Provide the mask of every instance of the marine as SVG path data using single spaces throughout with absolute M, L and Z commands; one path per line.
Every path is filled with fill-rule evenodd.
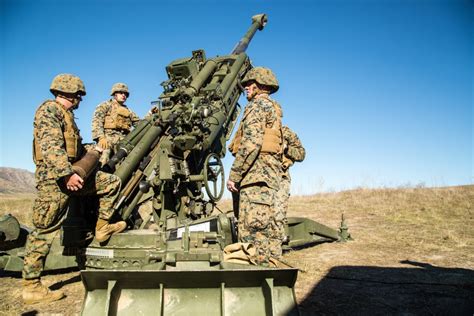
M 280 185 L 280 190 L 278 191 L 277 198 L 279 207 L 277 209 L 278 213 L 276 215 L 278 224 L 282 222 L 286 224 L 287 220 L 288 202 L 290 197 L 291 179 L 289 169 L 296 162 L 302 162 L 305 158 L 305 150 L 297 134 L 287 126 L 282 127 L 283 140 L 284 140 L 283 146 L 282 167 L 282 173 Z
M 25 303 L 30 304 L 41 302 L 49 302 L 58 300 L 66 296 L 60 290 L 52 291 L 41 283 L 41 274 L 44 268 L 44 264 L 54 238 L 58 236 L 61 225 L 64 219 L 67 204 L 71 196 L 97 196 L 99 200 L 99 213 L 94 237 L 100 242 L 105 241 L 112 235 L 123 231 L 126 227 L 126 223 L 122 221 L 113 224 L 109 222 L 113 214 L 113 204 L 119 193 L 121 183 L 117 176 L 95 170 L 89 174 L 83 173 L 84 160 L 95 156 L 98 160 L 100 148 L 83 145 L 81 136 L 74 117 L 73 110 L 77 109 L 86 91 L 84 84 L 79 77 L 69 74 L 59 74 L 53 80 L 50 87 L 50 92 L 54 95 L 54 99 L 43 102 L 36 111 L 33 125 L 34 129 L 33 158 L 36 166 L 35 177 L 38 193 L 33 206 L 32 220 L 34 228 L 27 237 L 22 275 L 23 279 L 23 286 L 22 297 Z
M 240 242 L 255 244 L 256 251 L 256 262 L 261 265 L 268 266 L 271 257 L 280 258 L 282 254 L 281 244 L 284 236 L 283 223 L 277 223 L 277 193 L 280 189 L 283 143 L 281 124 L 282 114 L 281 106 L 268 95 L 277 92 L 279 86 L 278 81 L 270 69 L 263 67 L 255 67 L 248 72 L 242 81 L 249 102 L 246 107 L 241 122 L 234 138 L 229 146 L 229 150 L 235 157 L 227 183 L 227 189 L 233 193 L 239 193 L 239 208 L 238 237 Z
M 130 95 L 128 86 L 124 83 L 116 83 L 112 86 L 110 94 L 112 98 L 98 105 L 94 111 L 92 123 L 92 137 L 103 150 L 100 161 L 102 165 L 105 165 L 114 153 L 114 146 L 124 138 L 138 122 L 139 118 L 125 103 L 129 96 Z

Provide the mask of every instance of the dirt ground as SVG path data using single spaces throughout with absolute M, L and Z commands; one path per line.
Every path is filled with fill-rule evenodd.
M 289 216 L 307 217 L 333 227 L 338 227 L 341 213 L 345 214 L 349 228 L 354 240 L 346 243 L 328 243 L 285 253 L 284 261 L 300 269 L 295 287 L 295 293 L 301 315 L 474 315 L 474 186 L 462 187 L 433 189 L 425 188 L 383 189 L 373 190 L 364 189 L 302 197 L 295 197 L 291 199 Z M 84 294 L 79 271 L 69 271 L 46 275 L 42 280 L 52 288 L 63 290 L 68 296 L 63 300 L 48 304 L 24 305 L 21 300 L 21 277 L 19 273 L 0 272 L 0 315 L 76 315 L 80 313 Z

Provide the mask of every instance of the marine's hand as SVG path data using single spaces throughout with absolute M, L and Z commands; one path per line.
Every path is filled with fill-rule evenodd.
M 103 152 L 104 149 L 101 147 L 97 145 L 93 147 L 92 150 L 94 150 L 98 152 L 99 154 Z
M 103 150 L 104 148 L 104 150 L 109 148 L 108 142 L 107 141 L 105 137 L 101 137 L 103 138 L 100 138 L 98 142 L 98 146 L 100 146 Z
M 159 112 L 159 107 L 155 106 L 153 106 L 149 111 L 147 114 L 148 115 L 152 115 Z
M 231 192 L 237 193 L 239 191 L 237 187 L 236 183 L 230 180 L 228 180 L 227 183 L 227 189 Z
M 77 191 L 83 187 L 84 180 L 77 174 L 75 173 L 70 175 L 69 175 L 64 178 L 66 185 L 67 189 L 71 191 Z

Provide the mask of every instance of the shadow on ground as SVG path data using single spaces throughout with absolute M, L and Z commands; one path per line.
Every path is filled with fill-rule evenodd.
M 302 315 L 441 315 L 467 315 L 472 316 L 474 312 L 474 270 L 458 268 L 444 268 L 433 266 L 429 264 L 411 261 L 403 261 L 399 263 L 407 264 L 407 268 L 397 268 L 354 266 L 341 266 L 333 268 L 328 273 L 312 290 L 299 306 Z

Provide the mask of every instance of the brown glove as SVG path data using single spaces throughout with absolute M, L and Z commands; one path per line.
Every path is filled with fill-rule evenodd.
M 109 148 L 109 145 L 105 137 L 103 137 L 99 139 L 98 144 L 103 150 L 104 148 L 104 150 Z

